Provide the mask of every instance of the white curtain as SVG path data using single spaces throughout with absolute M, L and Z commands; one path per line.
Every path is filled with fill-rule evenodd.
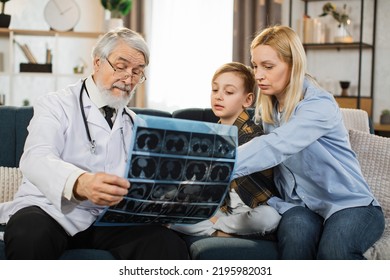
M 172 112 L 177 109 L 193 107 L 204 108 L 210 106 L 211 79 L 214 72 L 220 65 L 232 61 L 233 9 L 233 0 L 148 0 L 146 11 L 146 36 L 151 53 L 151 60 L 147 72 L 147 107 L 164 110 Z

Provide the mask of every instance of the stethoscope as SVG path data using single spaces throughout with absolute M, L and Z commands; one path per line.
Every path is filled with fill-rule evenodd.
M 80 90 L 79 97 L 80 109 L 82 116 L 84 125 L 88 140 L 90 143 L 90 150 L 91 154 L 96 154 L 96 141 L 92 139 L 90 132 L 85 114 L 82 96 L 84 89 L 89 97 L 88 89 L 87 91 L 86 84 L 86 79 L 84 79 Z M 123 128 L 120 128 L 121 132 L 122 143 L 125 154 L 126 155 L 125 160 L 127 160 L 128 156 L 125 142 Z M 123 117 L 123 115 L 127 115 L 131 121 L 132 125 L 134 125 L 134 121 L 130 114 L 127 112 L 125 108 L 124 107 L 122 114 Z

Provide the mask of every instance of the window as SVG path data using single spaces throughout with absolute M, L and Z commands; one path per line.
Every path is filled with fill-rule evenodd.
M 211 78 L 216 69 L 221 65 L 232 60 L 233 16 L 233 0 L 149 0 L 147 8 L 149 12 L 146 21 L 148 25 L 147 27 L 146 39 L 150 48 L 150 64 L 147 70 L 147 107 L 171 112 L 177 109 L 192 107 L 204 108 L 210 106 Z

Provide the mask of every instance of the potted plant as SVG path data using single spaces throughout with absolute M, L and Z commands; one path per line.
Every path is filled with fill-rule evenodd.
M 380 124 L 390 124 L 390 111 L 389 109 L 385 109 L 383 110 L 382 110 L 380 118 Z
M 0 17 L 0 27 L 3 28 L 8 28 L 10 24 L 11 19 L 11 15 L 6 14 L 4 13 L 5 9 L 5 3 L 11 0 L 0 0 L 0 1 L 2 4 L 1 12 Z
M 132 5 L 132 0 L 101 0 L 101 3 L 103 7 L 111 13 L 111 18 L 121 18 L 124 16 L 128 15 L 131 9 Z
M 107 32 L 108 31 L 115 28 L 124 26 L 123 25 L 123 21 L 122 17 L 128 15 L 132 7 L 132 0 L 101 0 L 102 5 L 106 11 L 110 12 L 110 18 L 106 20 L 105 28 Z
M 336 6 L 336 5 L 331 2 L 327 2 L 327 3 L 323 5 L 323 9 L 322 7 L 323 13 L 319 16 L 322 17 L 329 15 L 333 15 L 332 16 L 337 22 L 338 23 L 336 33 L 337 31 L 335 38 L 335 42 L 349 43 L 353 43 L 353 39 L 348 29 L 349 24 L 350 25 L 351 21 L 349 16 L 347 13 L 347 6 L 345 3 L 340 11 Z

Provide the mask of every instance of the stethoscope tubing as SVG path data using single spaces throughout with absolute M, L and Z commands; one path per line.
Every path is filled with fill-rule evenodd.
M 88 91 L 86 87 L 86 79 L 84 79 L 82 83 L 82 84 L 79 95 L 79 99 L 80 109 L 88 140 L 90 142 L 91 146 L 91 153 L 94 154 L 95 154 L 96 144 L 95 140 L 92 139 L 88 125 L 84 109 L 84 106 L 82 96 L 84 89 L 89 96 Z M 124 108 L 122 114 L 123 116 L 124 114 L 128 116 L 132 124 L 133 126 L 134 124 L 134 123 L 133 119 L 130 114 L 126 111 L 126 108 Z M 123 138 L 123 128 L 122 131 L 121 129 L 122 136 Z

